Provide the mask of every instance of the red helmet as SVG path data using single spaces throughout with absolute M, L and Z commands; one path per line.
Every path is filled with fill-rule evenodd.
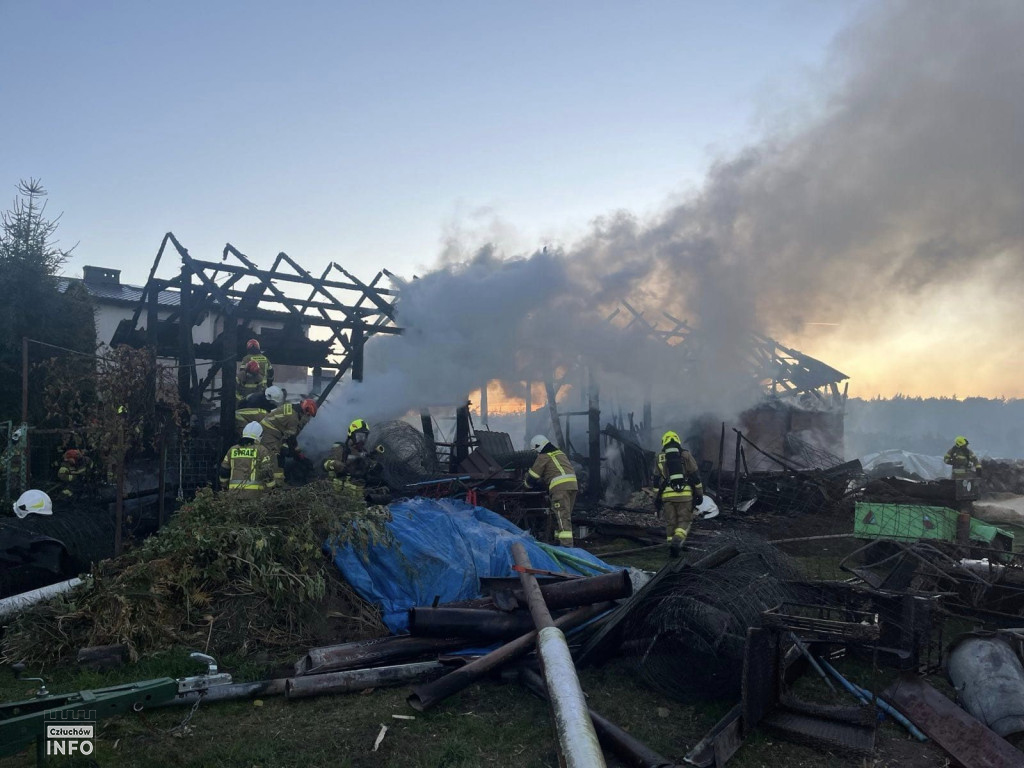
M 81 459 L 82 455 L 80 451 L 76 449 L 69 449 L 64 453 L 63 458 L 64 461 L 70 463 L 77 463 Z
M 246 370 L 248 373 L 255 374 L 259 373 L 260 370 L 260 366 L 258 362 L 254 360 L 250 360 L 246 366 Z
M 317 403 L 312 398 L 306 398 L 301 401 L 300 406 L 301 410 L 306 414 L 312 417 L 315 417 L 318 409 Z
M 247 351 L 260 351 L 260 344 L 257 339 L 253 338 L 248 340 L 246 346 Z

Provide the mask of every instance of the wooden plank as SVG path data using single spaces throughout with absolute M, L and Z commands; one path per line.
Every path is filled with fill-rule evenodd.
M 882 694 L 882 698 L 888 701 L 965 768 L 1024 768 L 1024 755 L 993 731 L 967 713 L 929 684 L 919 679 L 905 679 L 893 684 Z

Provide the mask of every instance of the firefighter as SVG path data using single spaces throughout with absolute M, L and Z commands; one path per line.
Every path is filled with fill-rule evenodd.
M 538 457 L 528 472 L 524 482 L 528 488 L 539 484 L 547 490 L 550 500 L 550 510 L 555 519 L 557 544 L 566 547 L 573 547 L 573 537 L 571 516 L 578 489 L 577 478 L 573 467 L 567 456 L 543 435 L 535 435 L 531 441 L 531 446 L 538 453 Z
M 944 463 L 952 466 L 953 480 L 979 475 L 981 464 L 978 458 L 969 448 L 968 440 L 963 436 L 957 436 L 952 447 L 946 453 L 944 457 Z
M 253 422 L 245 425 L 240 442 L 229 450 L 220 466 L 221 488 L 244 498 L 254 497 L 275 486 L 275 466 L 270 452 L 261 443 L 263 430 L 259 423 Z
M 369 467 L 369 459 L 366 441 L 369 433 L 368 423 L 362 419 L 355 419 L 349 424 L 347 440 L 343 442 L 335 442 L 322 466 L 327 473 L 336 489 L 344 488 L 345 476 L 362 481 L 365 480 Z
M 703 489 L 696 462 L 691 453 L 683 448 L 678 434 L 668 430 L 662 437 L 662 449 L 657 458 L 657 470 L 660 481 L 655 504 L 659 511 L 664 510 L 666 525 L 666 540 L 670 547 L 670 556 L 674 558 L 679 556 L 692 523 L 694 508 L 703 501 Z
M 239 406 L 235 412 L 235 432 L 240 434 L 245 425 L 252 422 L 260 422 L 266 415 L 284 402 L 285 392 L 278 386 L 269 386 L 264 391 L 249 395 Z
M 284 471 L 279 459 L 282 448 L 288 439 L 296 437 L 308 422 L 317 412 L 317 404 L 312 398 L 302 399 L 299 404 L 284 403 L 266 415 L 260 423 L 263 429 L 262 445 L 268 449 L 273 458 L 274 464 L 275 481 L 279 485 L 284 485 Z
M 61 465 L 58 470 L 58 479 L 63 483 L 62 494 L 65 498 L 69 499 L 81 490 L 85 484 L 85 476 L 92 467 L 92 460 L 81 451 L 77 449 L 69 449 L 63 453 Z
M 259 341 L 255 339 L 249 339 L 246 346 L 247 353 L 240 363 L 237 377 L 236 394 L 236 399 L 240 402 L 250 395 L 263 391 L 268 387 L 273 385 L 274 371 L 269 359 L 262 353 Z

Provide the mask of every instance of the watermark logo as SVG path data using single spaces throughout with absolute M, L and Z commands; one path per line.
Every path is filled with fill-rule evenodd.
M 78 755 L 89 756 L 93 754 L 95 746 L 95 728 L 96 720 L 95 710 L 86 711 L 66 711 L 45 713 L 45 755 L 50 756 L 73 756 Z

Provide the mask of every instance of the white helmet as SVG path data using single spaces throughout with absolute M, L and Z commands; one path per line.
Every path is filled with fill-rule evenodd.
M 545 446 L 550 442 L 547 437 L 541 434 L 536 434 L 531 441 L 531 446 L 536 452 L 540 453 Z
M 264 397 L 278 405 L 280 405 L 284 402 L 285 396 L 285 392 L 281 387 L 274 385 L 265 388 Z
M 263 426 L 258 422 L 254 421 L 246 424 L 242 432 L 242 438 L 250 438 L 258 442 L 261 440 L 263 432 Z
M 20 442 L 24 434 L 24 427 L 19 427 L 12 432 L 11 437 L 11 442 L 15 444 Z
M 39 490 L 31 489 L 23 493 L 13 505 L 14 514 L 20 519 L 24 519 L 28 514 L 53 515 L 51 498 L 44 492 Z

